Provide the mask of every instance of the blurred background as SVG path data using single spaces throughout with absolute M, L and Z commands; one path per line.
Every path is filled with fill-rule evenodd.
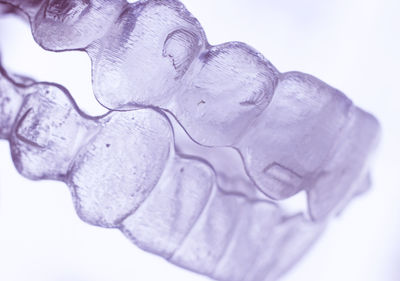
M 288 0 L 277 1 L 271 0 L 182 0 L 187 7 L 201 22 L 212 45 L 230 41 L 243 41 L 257 49 L 281 71 L 297 70 L 314 75 L 343 92 L 358 105 L 374 114 L 382 124 L 382 140 L 373 163 L 373 188 L 367 194 L 351 203 L 342 215 L 333 221 L 322 238 L 294 269 L 282 278 L 283 281 L 298 281 L 307 280 L 330 281 L 344 280 L 361 281 L 400 280 L 400 81 L 400 0 L 338 0 L 334 1 Z M 64 184 L 50 181 L 34 182 L 22 178 L 16 171 L 12 163 L 7 142 L 0 141 L 0 281 L 97 281 L 204 280 L 208 279 L 174 266 L 155 256 L 143 252 L 134 246 L 117 231 L 92 227 L 80 221 L 74 211 L 69 191 Z M 28 25 L 15 16 L 0 17 L 0 49 L 3 63 L 9 71 L 30 76 L 38 80 L 58 82 L 68 88 L 81 108 L 89 114 L 99 114 L 105 112 L 94 99 L 91 88 L 89 58 L 82 52 L 53 53 L 44 51 L 34 42 Z

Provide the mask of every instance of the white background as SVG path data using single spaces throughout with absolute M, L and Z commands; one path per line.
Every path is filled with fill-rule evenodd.
M 212 45 L 234 40 L 246 42 L 260 51 L 281 71 L 298 70 L 314 75 L 347 94 L 354 102 L 377 116 L 383 127 L 382 141 L 374 163 L 373 173 L 374 187 L 368 194 L 354 202 L 341 217 L 332 222 L 325 235 L 312 250 L 283 280 L 288 281 L 316 280 L 321 281 L 351 280 L 356 281 L 400 281 L 400 122 L 400 29 L 400 0 L 370 0 L 360 1 L 350 0 L 328 1 L 296 0 L 201 0 L 187 0 L 183 3 L 201 22 Z M 0 281 L 85 281 L 208 280 L 202 277 L 180 269 L 155 256 L 140 251 L 117 231 L 92 227 L 80 221 L 75 214 L 67 188 L 61 183 L 28 181 L 17 173 L 10 159 L 8 144 L 4 140 L 0 144 Z M 89 60 L 84 53 L 52 53 L 41 50 L 34 42 L 27 26 L 15 18 L 8 17 L 0 19 L 0 48 L 5 66 L 14 72 L 27 74 L 39 80 L 54 81 L 67 87 L 84 110 L 92 114 L 104 112 L 94 99 L 91 93 Z

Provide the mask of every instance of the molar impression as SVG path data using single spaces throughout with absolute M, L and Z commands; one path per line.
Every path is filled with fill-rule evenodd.
M 20 112 L 5 111 L 1 116 L 4 120 L 6 114 L 16 124 L 5 138 L 9 140 L 14 162 L 20 173 L 31 179 L 50 179 L 64 181 L 70 188 L 78 215 L 86 222 L 103 227 L 120 229 L 131 241 L 143 249 L 159 255 L 180 266 L 219 280 L 274 280 L 283 273 L 313 244 L 324 228 L 325 222 L 318 223 L 309 221 L 301 214 L 289 214 L 275 204 L 266 200 L 252 199 L 244 194 L 252 187 L 250 182 L 232 179 L 227 176 L 219 177 L 208 162 L 193 156 L 184 156 L 176 150 L 173 131 L 168 119 L 161 111 L 146 108 L 122 112 L 111 112 L 103 116 L 91 117 L 81 112 L 68 92 L 57 84 L 45 83 L 34 83 L 29 86 L 23 86 L 12 81 L 9 76 L 1 76 L 0 105 L 10 101 Z M 294 231 L 306 229 L 301 235 L 294 235 Z M 236 189 L 243 192 L 228 192 Z M 253 257 L 258 263 L 251 263 Z
M 17 84 L 2 68 L 0 72 L 0 137 L 9 140 L 15 166 L 21 174 L 31 179 L 50 179 L 64 181 L 70 188 L 78 214 L 86 222 L 102 227 L 117 228 L 142 249 L 159 255 L 180 266 L 219 280 L 275 280 L 301 256 L 320 233 L 328 218 L 340 212 L 351 199 L 369 187 L 368 157 L 377 144 L 379 125 L 375 118 L 353 104 L 344 94 L 312 76 L 299 72 L 281 73 L 257 51 L 244 43 L 230 42 L 215 46 L 210 45 L 198 21 L 176 0 L 146 0 L 129 4 L 123 0 L 26 1 L 10 0 L 4 1 L 22 9 L 30 17 L 33 36 L 42 47 L 55 51 L 79 50 L 87 52 L 91 59 L 94 94 L 101 104 L 113 111 L 103 116 L 91 117 L 81 112 L 68 92 L 61 86 L 51 83 L 39 83 L 21 76 Z M 221 147 L 233 148 L 240 154 L 248 179 L 241 181 L 216 172 L 208 162 L 194 156 L 185 156 L 177 149 L 171 124 L 164 112 L 169 112 L 196 143 L 212 148 Z M 300 214 L 290 216 L 270 200 L 250 199 L 249 191 L 256 188 L 273 200 L 287 199 L 304 190 L 307 195 L 310 221 Z

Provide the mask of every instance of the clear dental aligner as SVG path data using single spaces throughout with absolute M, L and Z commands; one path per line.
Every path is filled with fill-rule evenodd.
M 177 265 L 219 280 L 243 281 L 275 280 L 295 263 L 317 238 L 324 228 L 324 223 L 309 222 L 302 214 L 286 215 L 280 207 L 269 201 L 251 199 L 238 193 L 224 191 L 218 186 L 213 168 L 205 161 L 196 157 L 184 156 L 175 151 L 173 129 L 163 113 L 155 109 L 146 108 L 123 112 L 111 112 L 99 117 L 90 117 L 81 112 L 66 89 L 54 83 L 39 83 L 26 79 L 15 82 L 1 67 L 0 72 L 0 138 L 9 140 L 13 160 L 18 171 L 24 176 L 32 180 L 45 179 L 64 181 L 68 186 L 72 194 L 77 212 L 81 219 L 96 226 L 119 229 L 134 243 L 143 249 L 161 256 Z M 220 185 L 230 186 L 248 184 L 244 181 L 232 180 L 225 176 L 219 178 Z M 227 187 L 226 190 L 245 190 L 249 187 Z
M 214 46 L 209 45 L 203 30 L 198 22 L 178 0 L 156 0 L 140 1 L 130 4 L 123 0 L 64 0 L 34 1 L 10 0 L 5 1 L 21 8 L 29 16 L 35 40 L 46 49 L 55 51 L 80 50 L 87 52 L 92 61 L 92 70 L 94 94 L 100 103 L 111 110 L 133 109 L 139 106 L 155 106 L 171 112 L 194 141 L 207 146 L 231 146 L 241 154 L 247 174 L 260 190 L 273 199 L 286 199 L 303 190 L 307 191 L 310 214 L 314 220 L 322 219 L 338 211 L 343 198 L 351 196 L 358 181 L 369 182 L 365 164 L 369 153 L 376 144 L 379 126 L 374 117 L 355 106 L 340 92 L 312 76 L 298 72 L 279 73 L 277 69 L 259 53 L 244 43 L 232 42 Z

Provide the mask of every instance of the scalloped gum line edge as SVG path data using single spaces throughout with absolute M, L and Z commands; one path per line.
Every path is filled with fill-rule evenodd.
M 44 49 L 56 51 L 78 50 L 87 52 L 92 61 L 92 79 L 95 96 L 100 103 L 110 109 L 133 109 L 139 106 L 159 107 L 170 112 L 193 140 L 201 145 L 233 147 L 240 154 L 247 174 L 256 186 L 268 197 L 277 200 L 286 199 L 303 190 L 307 193 L 310 215 L 315 220 L 321 220 L 339 212 L 344 199 L 356 192 L 358 179 L 370 177 L 365 171 L 367 155 L 376 145 L 379 134 L 379 124 L 374 117 L 355 106 L 342 93 L 310 75 L 298 72 L 279 73 L 272 64 L 258 52 L 244 43 L 232 42 L 214 46 L 209 45 L 201 25 L 187 10 L 183 4 L 175 0 L 153 0 L 133 2 L 100 0 L 55 1 L 15 1 L 7 1 L 25 10 L 30 19 L 34 38 Z M 228 84 L 236 82 L 240 94 L 232 101 L 219 98 L 209 101 L 202 97 L 185 98 L 199 88 L 201 94 L 207 90 L 207 85 Z M 232 72 L 215 81 L 209 70 L 202 74 L 203 69 L 216 67 L 220 72 L 223 65 Z M 247 93 L 248 81 L 239 81 L 242 77 L 237 73 L 249 75 L 251 83 L 259 85 Z M 243 112 L 223 112 L 217 108 L 227 110 L 227 102 L 236 110 L 245 108 Z M 335 188 L 337 176 L 345 174 L 339 186 Z M 229 88 L 215 91 L 220 94 L 232 93 Z M 356 165 L 348 163 L 346 155 L 351 155 Z M 151 69 L 147 68 L 148 61 L 158 63 Z M 124 79 L 126 65 L 133 65 Z M 166 79 L 169 83 L 158 85 L 159 79 Z M 144 47 L 144 38 L 149 39 L 151 44 Z M 211 127 L 216 121 L 222 126 L 216 128 Z M 96 22 L 89 30 L 85 24 Z M 243 59 L 243 66 L 234 64 Z M 223 119 L 233 114 L 232 120 Z M 244 91 L 247 95 L 244 100 L 241 95 Z M 364 139 L 362 148 L 358 139 Z M 205 104 L 212 109 L 203 110 Z M 221 138 L 209 140 L 210 136 Z M 205 98 L 213 94 L 206 92 Z M 132 97 L 137 91 L 140 96 Z M 140 62 L 144 55 L 146 62 Z M 195 88 L 188 88 L 191 82 Z M 199 78 L 205 76 L 206 82 Z
M 28 78 L 17 83 L 1 68 L 0 84 L 1 118 L 0 137 L 9 140 L 15 166 L 22 175 L 33 180 L 46 179 L 62 181 L 69 185 L 77 213 L 83 221 L 100 227 L 119 228 L 131 241 L 144 250 L 161 256 L 179 266 L 219 280 L 275 280 L 292 266 L 316 240 L 325 228 L 325 223 L 308 222 L 301 214 L 286 216 L 275 203 L 251 199 L 239 194 L 222 190 L 216 183 L 216 173 L 206 161 L 197 157 L 181 155 L 174 150 L 174 132 L 165 114 L 157 109 L 142 109 L 126 112 L 111 112 L 98 117 L 88 116 L 79 110 L 73 98 L 65 88 L 53 83 L 37 83 Z M 113 157 L 120 149 L 118 141 L 124 136 L 138 144 L 156 135 L 165 143 L 164 150 L 169 152 L 160 161 L 162 170 L 145 190 L 128 187 L 141 176 L 121 180 L 110 168 L 110 161 L 121 172 L 121 156 Z M 106 188 L 93 185 L 93 178 L 99 178 Z M 151 146 L 143 158 L 154 158 Z M 124 168 L 128 171 L 132 161 L 123 161 Z M 231 181 L 225 177 L 224 184 L 247 184 Z M 104 176 L 101 165 L 106 166 L 110 176 Z M 127 209 L 121 199 L 130 199 Z M 131 158 L 138 153 L 125 151 Z M 94 157 L 94 163 L 101 163 L 99 168 L 91 162 Z M 98 161 L 105 155 L 108 161 Z M 193 182 L 194 175 L 199 174 L 197 181 Z M 108 152 L 116 146 L 118 151 Z M 111 192 L 117 185 L 120 190 Z

